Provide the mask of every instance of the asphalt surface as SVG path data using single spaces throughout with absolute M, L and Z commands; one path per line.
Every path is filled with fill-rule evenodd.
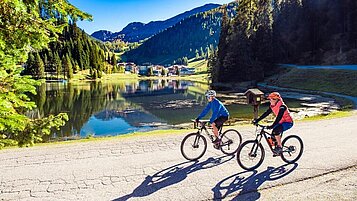
M 255 171 L 245 171 L 237 165 L 236 156 L 226 156 L 210 144 L 206 153 L 203 158 L 195 162 L 190 162 L 184 159 L 180 152 L 180 142 L 187 133 L 184 129 L 182 134 L 143 136 L 90 142 L 5 150 L 0 151 L 0 200 L 156 200 L 310 200 L 357 200 L 357 175 L 356 171 L 357 161 L 357 115 L 350 117 L 310 122 L 298 122 L 284 135 L 295 134 L 303 139 L 305 148 L 301 159 L 295 164 L 285 164 L 279 157 L 272 157 L 272 153 L 268 152 L 262 165 Z M 254 139 L 254 127 L 250 126 L 234 127 L 243 134 L 243 140 Z

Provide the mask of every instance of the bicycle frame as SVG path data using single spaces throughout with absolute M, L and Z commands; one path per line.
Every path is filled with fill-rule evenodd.
M 273 148 L 271 144 L 269 143 L 268 138 L 269 136 L 271 139 L 275 139 L 274 135 L 273 135 L 270 133 L 266 131 L 265 132 L 266 127 L 258 124 L 256 130 L 256 139 L 255 139 L 258 144 L 261 144 L 261 141 L 264 135 L 264 137 L 271 151 L 273 152 Z M 274 142 L 274 146 L 276 146 L 276 139 Z M 261 130 L 259 132 L 258 129 L 260 126 Z M 254 154 L 255 152 L 257 150 L 254 150 Z
M 208 136 L 211 140 L 212 143 L 214 135 L 209 132 L 206 126 L 206 124 L 210 121 L 208 120 L 202 120 L 199 122 L 194 122 L 194 128 L 197 128 L 200 135 L 202 135 L 202 133 L 205 133 L 207 137 Z M 219 136 L 223 135 L 222 134 L 222 130 L 223 126 L 221 126 L 218 131 L 219 131 Z

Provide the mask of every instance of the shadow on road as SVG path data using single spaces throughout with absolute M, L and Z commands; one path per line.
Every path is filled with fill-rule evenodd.
M 215 158 L 211 157 L 206 160 L 201 162 L 197 161 L 191 162 L 186 162 L 180 163 L 176 165 L 171 166 L 156 173 L 152 176 L 148 175 L 145 179 L 139 186 L 134 189 L 132 193 L 121 197 L 114 200 L 115 201 L 122 201 L 127 200 L 134 197 L 144 197 L 149 195 L 161 189 L 166 187 L 180 182 L 184 180 L 187 176 L 187 175 L 196 171 L 211 168 L 219 165 L 229 161 L 235 157 L 233 156 L 222 156 Z
M 294 163 L 295 164 L 287 164 L 280 166 L 276 168 L 272 167 L 268 167 L 264 172 L 258 173 L 256 170 L 252 171 L 246 171 L 235 174 L 224 179 L 217 184 L 212 190 L 214 193 L 214 200 L 220 200 L 228 196 L 232 196 L 234 194 L 238 194 L 234 197 L 232 197 L 232 200 L 256 200 L 260 198 L 260 194 L 257 189 L 266 181 L 271 181 L 279 179 L 289 174 L 297 168 L 298 164 Z

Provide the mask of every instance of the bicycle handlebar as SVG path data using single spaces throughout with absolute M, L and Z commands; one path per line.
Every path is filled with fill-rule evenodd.
M 268 128 L 267 127 L 267 126 L 259 124 L 260 123 L 253 124 L 256 125 L 254 126 L 260 127 L 264 129 Z
M 206 123 L 210 121 L 211 120 L 199 120 L 200 123 Z M 191 119 L 192 122 L 196 122 L 196 120 L 195 119 Z

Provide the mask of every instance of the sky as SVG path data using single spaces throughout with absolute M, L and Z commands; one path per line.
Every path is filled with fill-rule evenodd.
M 102 30 L 106 30 L 114 32 L 119 32 L 128 24 L 132 22 L 137 22 L 148 23 L 151 21 L 165 20 L 192 9 L 209 3 L 224 4 L 234 1 L 235 0 L 69 0 L 69 2 L 81 10 L 90 14 L 93 16 L 93 21 L 88 21 L 78 22 L 77 24 L 80 28 L 84 29 L 86 33 L 91 34 L 96 31 Z

